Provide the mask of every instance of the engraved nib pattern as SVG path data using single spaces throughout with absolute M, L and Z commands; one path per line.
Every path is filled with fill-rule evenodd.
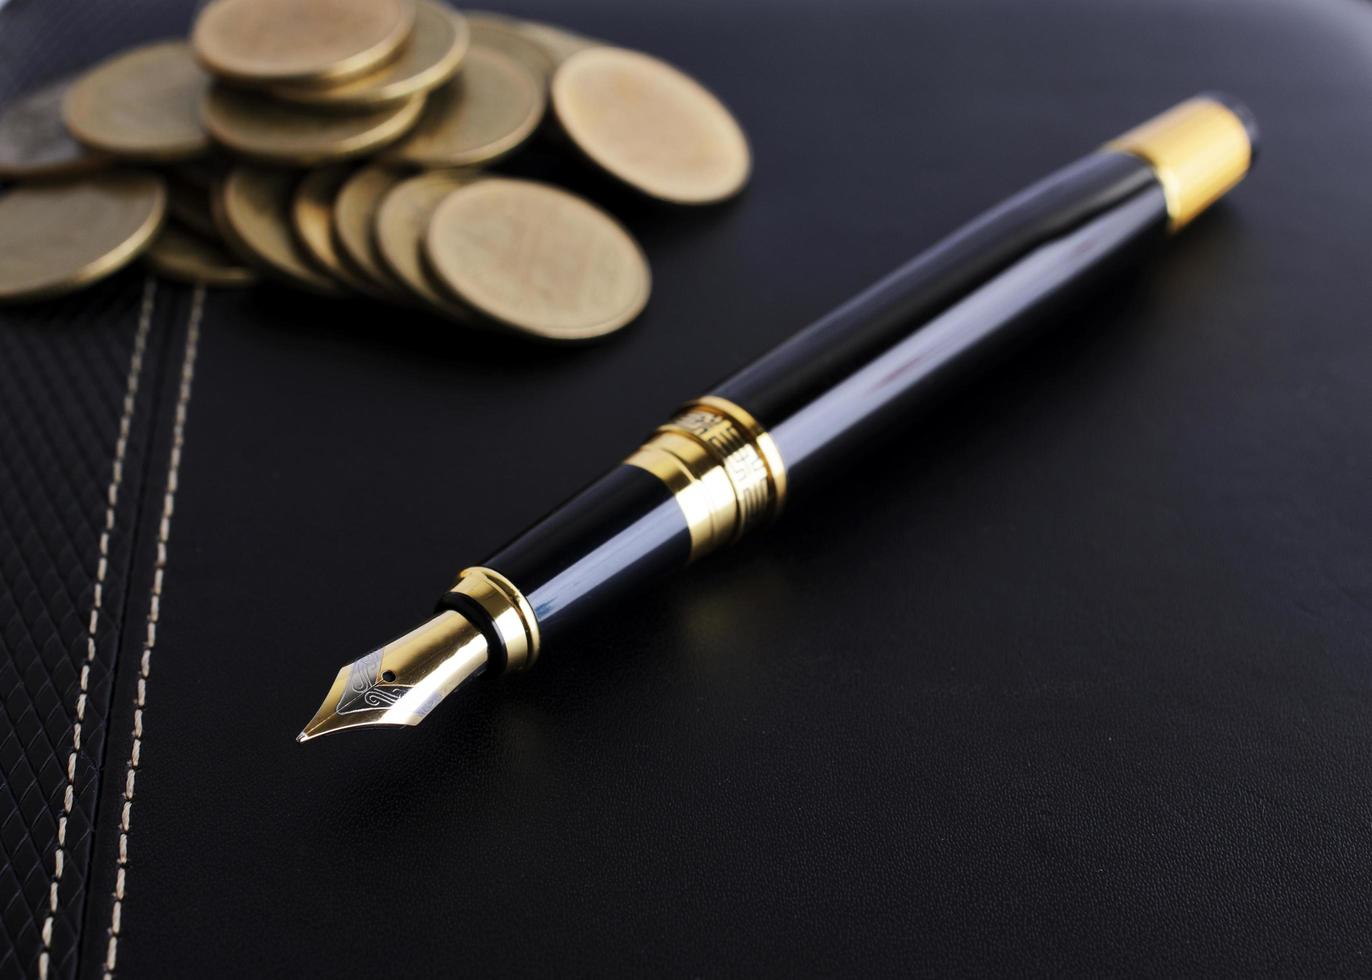
M 395 716 L 394 710 L 413 689 L 411 685 L 386 683 L 381 680 L 383 648 L 374 651 L 341 669 L 316 715 L 297 736 L 297 742 L 303 742 L 320 735 L 353 727 L 414 724 L 407 715 Z
M 381 666 L 382 652 L 379 648 L 350 665 L 346 689 L 335 710 L 338 715 L 376 708 L 386 708 L 396 704 L 412 687 L 405 685 L 383 683 Z
M 455 612 L 445 612 L 402 637 L 340 669 L 318 711 L 297 738 L 301 743 L 321 735 L 351 728 L 418 725 L 442 699 L 467 680 L 484 672 L 488 652 L 484 636 L 469 620 Z

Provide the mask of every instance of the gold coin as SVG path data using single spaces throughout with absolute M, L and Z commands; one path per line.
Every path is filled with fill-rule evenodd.
M 513 21 L 513 30 L 537 44 L 551 59 L 555 65 L 559 65 L 573 54 L 585 48 L 601 45 L 603 42 L 545 23 L 526 20 Z
M 343 291 L 334 281 L 315 269 L 292 235 L 289 214 L 295 179 L 291 173 L 244 165 L 240 165 L 232 170 L 223 181 L 214 200 L 214 212 L 217 226 L 229 245 L 246 260 L 290 283 L 326 295 L 339 295 Z
M 202 106 L 204 124 L 215 140 L 237 152 L 270 163 L 306 166 L 345 159 L 371 152 L 399 138 L 417 122 L 424 105 L 424 96 L 415 96 L 391 105 L 342 113 L 322 113 L 303 107 L 282 103 L 264 95 L 217 86 L 210 91 Z
M 63 80 L 45 86 L 24 96 L 0 110 L 0 179 L 32 179 L 65 177 L 96 171 L 109 163 L 108 157 L 91 150 L 73 139 L 62 120 L 62 103 L 71 81 Z
M 403 293 L 390 275 L 379 255 L 373 233 L 376 213 L 383 198 L 405 175 L 398 168 L 378 164 L 365 167 L 350 177 L 338 191 L 333 204 L 333 227 L 336 241 L 345 260 L 353 265 L 358 273 L 394 292 Z
M 435 0 L 419 0 L 414 32 L 394 60 L 374 72 L 334 85 L 285 85 L 272 87 L 271 94 L 288 101 L 325 108 L 335 106 L 350 107 L 382 105 L 429 91 L 451 79 L 459 69 L 469 43 L 469 30 L 465 19 L 453 9 Z
M 167 223 L 146 252 L 145 261 L 157 274 L 176 281 L 220 287 L 235 287 L 251 285 L 257 281 L 257 275 L 249 268 L 243 265 L 219 243 L 194 232 L 176 223 Z
M 431 308 L 465 322 L 472 321 L 471 311 L 435 287 L 429 275 L 423 255 L 423 240 L 431 217 L 440 202 L 453 192 L 481 178 L 479 172 L 435 171 L 409 178 L 394 186 L 385 196 L 376 212 L 373 236 L 379 256 L 392 275 Z
M 553 57 L 541 46 L 520 32 L 514 19 L 497 14 L 469 12 L 467 16 L 473 44 L 502 53 L 524 66 L 536 78 L 545 89 L 556 67 Z
M 305 175 L 296 187 L 291 208 L 291 221 L 297 239 L 317 265 L 343 284 L 361 292 L 374 294 L 380 292 L 378 285 L 363 278 L 341 259 L 335 245 L 333 221 L 333 205 L 340 188 L 352 172 L 348 167 L 340 166 L 314 170 Z
M 158 161 L 186 160 L 206 152 L 209 142 L 200 120 L 200 105 L 210 81 L 194 61 L 188 45 L 176 39 L 148 44 L 105 60 L 75 80 L 63 103 L 64 122 L 77 139 L 95 149 L 119 156 Z
M 154 174 L 119 170 L 59 183 L 22 185 L 0 195 L 0 302 L 37 299 L 68 292 L 108 275 L 129 263 L 149 245 L 164 220 L 167 194 L 162 179 Z
M 474 43 L 467 55 L 461 74 L 429 95 L 428 105 L 410 135 L 385 153 L 387 158 L 423 167 L 462 167 L 489 163 L 513 151 L 533 133 L 544 112 L 546 102 L 540 81 L 527 69 L 509 57 Z
M 436 208 L 424 237 L 424 253 L 435 275 L 456 297 L 497 323 L 550 340 L 573 341 L 601 337 L 627 324 L 643 309 L 649 295 L 651 279 L 647 261 L 634 239 L 613 218 L 583 199 L 550 185 L 524 180 L 488 178 L 476 182 L 449 195 Z
M 623 182 L 652 197 L 676 204 L 707 204 L 730 197 L 744 187 L 750 171 L 750 151 L 742 130 L 724 105 L 696 81 L 665 62 L 637 51 L 608 47 L 592 47 L 572 55 L 558 69 L 552 81 L 552 107 L 563 130 L 592 162 Z
M 215 0 L 197 17 L 191 39 L 197 58 L 213 73 L 245 84 L 272 84 L 339 80 L 367 73 L 388 61 L 411 35 L 415 18 L 415 0 Z

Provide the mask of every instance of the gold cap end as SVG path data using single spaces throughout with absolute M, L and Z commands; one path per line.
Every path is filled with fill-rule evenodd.
M 1248 111 L 1217 96 L 1193 97 L 1106 144 L 1106 149 L 1138 156 L 1152 167 L 1164 189 L 1172 231 L 1179 230 L 1231 189 L 1246 175 L 1254 155 L 1254 131 Z

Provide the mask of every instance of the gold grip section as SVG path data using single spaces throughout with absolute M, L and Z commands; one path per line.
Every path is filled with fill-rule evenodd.
M 1252 158 L 1252 148 L 1245 124 L 1231 109 L 1214 99 L 1199 97 L 1182 103 L 1106 144 L 1106 149 L 1127 153 L 1143 159 L 1155 172 L 1163 188 L 1173 232 L 1183 227 L 1238 183 L 1246 174 Z
M 517 587 L 504 576 L 489 568 L 475 566 L 462 570 L 451 591 L 468 597 L 477 603 L 491 618 L 504 647 L 507 659 L 506 669 L 513 671 L 528 669 L 536 659 L 540 644 L 539 628 L 532 607 Z
M 751 528 L 772 518 L 780 511 L 786 492 L 786 469 L 773 439 L 751 414 L 731 401 L 708 395 L 686 404 L 671 421 L 659 427 L 648 441 L 625 461 L 658 477 L 674 495 L 689 528 L 692 560 L 734 541 Z

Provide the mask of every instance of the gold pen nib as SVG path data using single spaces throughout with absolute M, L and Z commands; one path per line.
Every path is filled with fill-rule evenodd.
M 340 669 L 319 709 L 297 738 L 298 742 L 350 728 L 417 725 L 449 693 L 484 670 L 488 659 L 488 644 L 481 631 L 459 612 L 445 611 L 411 632 Z

